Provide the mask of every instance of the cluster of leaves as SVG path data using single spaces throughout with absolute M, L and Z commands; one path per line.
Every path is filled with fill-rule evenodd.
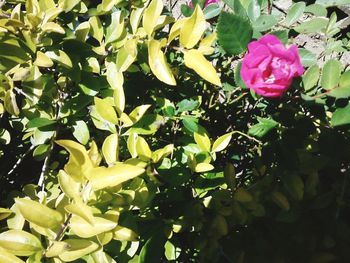
M 347 4 L 348 0 L 318 1 L 310 4 L 298 1 L 286 13 L 269 0 L 225 0 L 226 8 L 222 11 L 219 3 L 204 7 L 204 1 L 193 1 L 193 6 L 181 7 L 185 18 L 175 19 L 160 0 L 144 1 L 104 0 L 100 3 L 86 0 L 10 0 L 0 4 L 0 163 L 1 206 L 0 211 L 0 263 L 73 262 L 103 263 L 122 262 L 346 262 L 350 255 L 349 194 L 350 152 L 350 73 L 349 65 L 342 65 L 337 58 L 350 49 L 350 37 L 339 28 L 337 6 Z M 299 34 L 323 38 L 323 51 L 319 57 L 308 50 L 300 48 L 302 62 L 307 69 L 302 79 L 297 79 L 283 98 L 276 100 L 260 98 L 247 89 L 240 77 L 240 62 L 249 42 L 267 33 L 276 34 L 286 45 Z

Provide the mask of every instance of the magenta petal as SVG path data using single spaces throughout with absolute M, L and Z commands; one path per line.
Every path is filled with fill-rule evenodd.
M 263 37 L 259 39 L 259 43 L 267 45 L 281 45 L 283 46 L 280 40 L 279 39 L 279 38 L 274 35 L 268 34 L 264 35 Z

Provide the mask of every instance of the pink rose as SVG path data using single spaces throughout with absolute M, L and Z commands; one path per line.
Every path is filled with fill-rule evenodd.
M 281 97 L 291 84 L 294 77 L 302 76 L 304 69 L 299 58 L 298 50 L 296 45 L 292 45 L 287 49 L 276 36 L 268 34 L 256 41 L 253 41 L 248 44 L 248 52 L 243 59 L 241 71 L 241 76 L 246 85 L 260 95 L 267 97 Z
M 204 4 L 204 5 L 203 9 L 204 8 L 211 4 L 217 3 L 221 0 L 206 0 Z M 192 0 L 189 0 L 188 2 L 188 6 L 193 7 L 193 5 Z

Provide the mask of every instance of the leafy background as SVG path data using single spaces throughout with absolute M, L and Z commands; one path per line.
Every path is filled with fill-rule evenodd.
M 166 2 L 163 10 L 161 0 L 145 4 L 141 1 L 31 1 L 2 2 L 0 17 L 0 61 L 1 207 L 0 262 L 319 262 L 347 262 L 349 257 L 349 152 L 350 94 L 348 12 L 346 0 L 332 1 L 226 1 L 205 10 L 181 9 L 181 3 Z M 240 62 L 248 42 L 266 33 L 276 34 L 284 44 L 298 43 L 303 64 L 307 69 L 303 77 L 295 80 L 287 93 L 279 100 L 264 99 L 249 91 L 240 78 Z M 182 10 L 182 15 L 191 17 L 185 26 L 179 16 Z M 176 24 L 181 29 L 173 31 L 173 39 L 168 38 Z M 179 9 L 168 8 L 174 4 Z

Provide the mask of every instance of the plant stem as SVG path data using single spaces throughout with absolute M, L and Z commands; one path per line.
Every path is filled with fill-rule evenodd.
M 29 149 L 23 154 L 22 154 L 12 168 L 7 174 L 7 175 L 11 175 L 18 167 L 22 162 L 26 156 L 30 154 L 30 152 L 36 147 L 33 145 L 31 145 Z

